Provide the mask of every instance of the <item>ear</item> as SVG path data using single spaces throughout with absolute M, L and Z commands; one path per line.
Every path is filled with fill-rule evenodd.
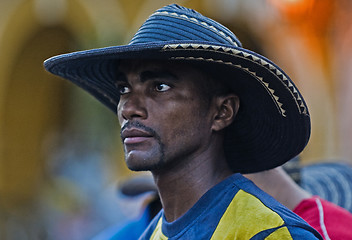
M 214 100 L 214 102 L 216 109 L 213 120 L 212 130 L 217 131 L 219 131 L 225 128 L 230 125 L 233 121 L 238 111 L 240 103 L 238 96 L 234 94 L 227 94 L 229 95 L 220 96 L 216 96 Z

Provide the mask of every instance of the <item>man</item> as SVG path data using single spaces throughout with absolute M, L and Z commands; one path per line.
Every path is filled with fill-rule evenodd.
M 68 79 L 89 92 L 118 115 L 127 166 L 134 171 L 151 171 L 159 193 L 163 209 L 153 220 L 140 239 L 322 239 L 320 235 L 303 220 L 258 188 L 239 173 L 250 173 L 270 169 L 281 165 L 302 151 L 308 141 L 310 133 L 310 120 L 307 108 L 302 97 L 288 76 L 273 63 L 264 57 L 243 48 L 235 35 L 225 27 L 193 10 L 173 4 L 160 9 L 147 19 L 128 45 L 97 49 L 56 56 L 46 61 L 45 66 L 48 71 Z

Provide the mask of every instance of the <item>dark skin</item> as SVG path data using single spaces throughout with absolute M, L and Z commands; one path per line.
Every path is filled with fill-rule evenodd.
M 237 96 L 233 94 L 209 97 L 204 95 L 204 82 L 209 78 L 195 68 L 185 64 L 156 61 L 131 61 L 123 61 L 119 67 L 120 74 L 117 80 L 117 85 L 121 95 L 117 110 L 119 121 L 121 125 L 121 135 L 124 147 L 126 164 L 131 170 L 140 171 L 151 171 L 158 189 L 166 218 L 169 222 L 176 220 L 191 208 L 199 199 L 202 195 L 215 185 L 228 177 L 233 173 L 227 164 L 223 149 L 223 134 L 222 130 L 232 123 L 239 106 L 239 101 Z
M 280 202 L 287 207 L 292 210 L 302 201 L 311 197 L 312 195 L 303 189 L 290 178 L 290 177 L 284 170 L 281 166 L 270 170 L 249 174 L 244 175 L 248 178 L 253 181 L 256 185 L 279 201 Z

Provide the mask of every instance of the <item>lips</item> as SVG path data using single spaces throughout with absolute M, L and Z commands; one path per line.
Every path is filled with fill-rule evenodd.
M 124 144 L 135 144 L 143 142 L 153 137 L 152 134 L 149 133 L 143 130 L 134 128 L 130 128 L 132 129 L 126 129 L 122 131 L 121 136 L 122 140 Z

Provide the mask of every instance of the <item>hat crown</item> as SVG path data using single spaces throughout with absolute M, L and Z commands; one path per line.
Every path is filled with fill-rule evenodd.
M 156 11 L 148 18 L 133 37 L 129 44 L 136 44 L 152 42 L 169 41 L 180 41 L 184 40 L 191 41 L 207 42 L 230 45 L 237 47 L 242 47 L 241 43 L 232 31 L 221 24 L 211 19 L 206 17 L 194 10 L 180 6 L 176 4 L 171 4 Z

